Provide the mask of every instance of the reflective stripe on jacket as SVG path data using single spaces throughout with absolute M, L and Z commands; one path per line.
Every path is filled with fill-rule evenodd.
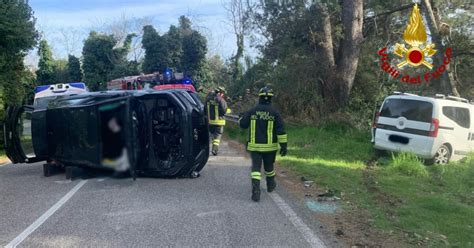
M 244 114 L 239 120 L 240 127 L 245 129 L 249 127 L 249 134 L 247 146 L 247 151 L 268 152 L 278 150 L 278 143 L 287 143 L 287 135 L 284 127 L 284 123 L 279 113 L 269 104 L 260 104 Z
M 218 95 L 214 93 L 210 93 L 206 100 L 206 110 L 210 125 L 215 125 L 224 126 L 226 123 L 224 116 L 228 110 L 227 105 L 227 104 L 224 99 Z

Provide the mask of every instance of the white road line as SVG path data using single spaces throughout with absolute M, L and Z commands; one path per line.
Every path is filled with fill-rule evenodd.
M 303 236 L 308 243 L 309 243 L 311 247 L 320 248 L 324 248 L 326 247 L 321 239 L 316 235 L 312 231 L 297 215 L 294 211 L 276 192 L 268 193 L 272 199 L 280 209 L 295 227 Z
M 54 205 L 46 212 L 27 228 L 24 231 L 8 244 L 4 247 L 7 248 L 12 248 L 16 247 L 38 228 L 62 206 L 84 185 L 87 181 L 88 180 L 84 180 L 79 183 L 72 189 Z

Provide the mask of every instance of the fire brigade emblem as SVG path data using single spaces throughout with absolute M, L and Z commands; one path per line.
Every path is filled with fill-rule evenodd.
M 419 8 L 416 3 L 412 11 L 409 22 L 406 28 L 403 36 L 404 40 L 409 46 L 408 48 L 403 44 L 396 43 L 394 54 L 404 59 L 401 63 L 397 64 L 397 68 L 402 68 L 407 65 L 415 67 L 422 65 L 426 66 L 430 71 L 432 68 L 434 66 L 425 59 L 432 57 L 437 51 L 434 49 L 435 45 L 431 43 L 427 43 L 427 34 Z

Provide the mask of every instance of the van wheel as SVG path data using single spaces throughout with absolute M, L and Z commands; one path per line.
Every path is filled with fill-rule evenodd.
M 449 148 L 445 145 L 441 145 L 437 151 L 434 158 L 432 159 L 434 160 L 433 162 L 437 164 L 446 164 L 448 163 L 451 156 L 451 152 Z

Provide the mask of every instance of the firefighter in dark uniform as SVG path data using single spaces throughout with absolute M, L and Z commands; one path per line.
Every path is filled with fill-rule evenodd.
M 226 122 L 224 118 L 224 115 L 231 112 L 226 103 L 225 98 L 225 87 L 219 87 L 213 92 L 209 93 L 206 99 L 206 109 L 208 117 L 209 123 L 209 130 L 211 135 L 212 143 L 212 153 L 215 157 L 218 153 L 220 141 Z
M 271 100 L 273 96 L 273 91 L 270 87 L 266 86 L 259 91 L 259 101 L 258 105 L 242 115 L 239 119 L 239 124 L 241 128 L 245 129 L 249 128 L 249 134 L 247 148 L 251 155 L 252 165 L 251 171 L 252 191 L 252 201 L 260 201 L 260 181 L 262 176 L 261 171 L 261 166 L 263 162 L 266 179 L 267 191 L 272 192 L 276 186 L 274 164 L 279 143 L 281 148 L 280 153 L 281 156 L 286 156 L 287 152 L 287 135 L 285 130 L 284 123 L 278 111 L 271 106 Z

